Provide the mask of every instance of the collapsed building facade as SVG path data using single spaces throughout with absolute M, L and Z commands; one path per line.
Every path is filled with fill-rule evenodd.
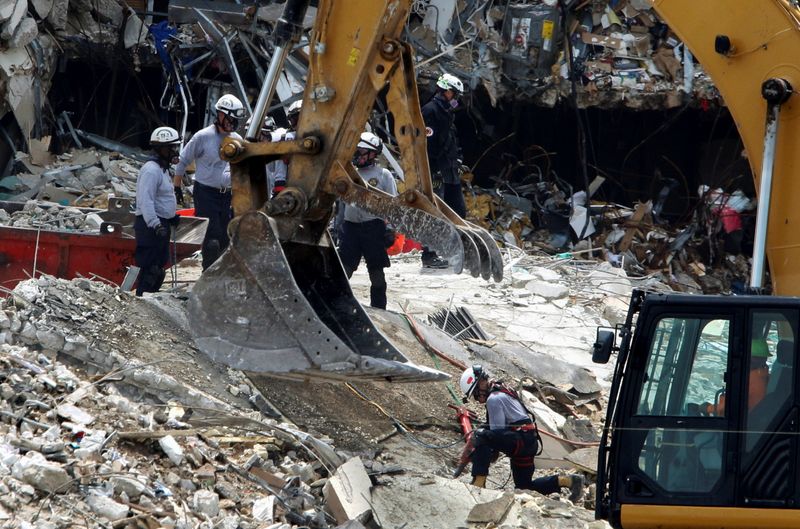
M 726 292 L 748 266 L 737 257 L 749 247 L 723 248 L 727 227 L 720 212 L 741 218 L 735 225 L 745 232 L 750 228 L 745 206 L 735 210 L 726 206 L 733 192 L 746 199 L 754 195 L 750 170 L 732 119 L 702 67 L 644 0 L 482 2 L 475 0 L 425 0 L 414 3 L 404 34 L 417 53 L 417 73 L 423 101 L 433 92 L 435 79 L 445 70 L 465 80 L 469 90 L 456 120 L 471 184 L 468 195 L 471 219 L 490 229 L 501 244 L 555 251 L 601 248 L 593 255 L 621 264 L 632 274 L 670 267 L 676 255 L 677 273 L 694 277 L 691 289 Z M 0 9 L 0 170 L 0 198 L 53 200 L 62 203 L 105 207 L 108 195 L 133 196 L 138 161 L 142 161 L 150 131 L 158 125 L 173 125 L 185 137 L 211 121 L 213 103 L 222 93 L 236 93 L 250 110 L 273 51 L 269 37 L 283 6 L 192 0 L 147 1 L 17 0 Z M 280 124 L 284 107 L 302 96 L 307 62 L 303 40 L 288 57 L 271 111 Z M 392 143 L 391 118 L 378 100 L 370 123 Z M 726 269 L 712 285 L 704 285 L 705 266 L 721 265 Z M 85 148 L 117 153 L 103 160 L 102 153 L 70 157 Z M 304 24 L 310 29 L 315 13 L 312 3 Z

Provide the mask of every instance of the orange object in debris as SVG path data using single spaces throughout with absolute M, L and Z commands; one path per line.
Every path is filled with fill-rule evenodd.
M 396 232 L 394 243 L 387 249 L 387 255 L 396 255 L 402 252 L 406 240 L 404 235 L 398 232 Z
M 402 252 L 406 253 L 410 252 L 414 250 L 422 250 L 422 245 L 416 241 L 407 238 L 403 247 Z
M 195 208 L 187 208 L 183 209 L 180 209 L 175 212 L 179 216 L 187 216 L 194 217 L 195 215 Z

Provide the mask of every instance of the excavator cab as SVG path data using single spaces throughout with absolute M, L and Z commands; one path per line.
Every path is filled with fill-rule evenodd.
M 269 105 L 285 55 L 296 44 L 309 0 L 288 0 L 274 31 L 275 51 L 244 141 L 227 138 L 219 155 L 231 164 L 234 218 L 229 225 L 231 245 L 215 264 L 206 270 L 193 289 L 189 306 L 190 323 L 200 349 L 217 361 L 242 370 L 304 380 L 341 380 L 364 379 L 399 381 L 438 380 L 448 375 L 412 364 L 375 327 L 353 295 L 327 228 L 337 198 L 383 217 L 399 231 L 433 249 L 449 260 L 456 274 L 466 269 L 474 276 L 501 281 L 504 265 L 498 247 L 488 232 L 459 218 L 433 191 L 427 157 L 425 128 L 420 111 L 412 49 L 400 39 L 412 2 L 408 0 L 319 0 L 308 52 L 308 74 L 295 140 L 263 144 L 252 141 Z M 407 190 L 397 198 L 367 186 L 351 163 L 352 155 L 379 92 L 391 112 Z M 289 158 L 287 185 L 276 197 L 267 197 L 265 164 L 280 158 Z
M 610 395 L 607 420 L 600 447 L 596 514 L 618 528 L 797 527 L 800 519 L 800 435 L 800 393 L 798 389 L 798 328 L 800 324 L 800 299 L 750 296 L 726 297 L 650 294 L 635 290 L 626 323 L 619 328 L 621 339 Z M 609 340 L 605 333 L 597 343 L 600 349 Z

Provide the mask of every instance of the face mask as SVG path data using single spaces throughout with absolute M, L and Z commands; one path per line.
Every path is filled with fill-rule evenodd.
M 449 101 L 450 108 L 452 109 L 456 109 L 459 105 L 458 99 L 454 98 Z

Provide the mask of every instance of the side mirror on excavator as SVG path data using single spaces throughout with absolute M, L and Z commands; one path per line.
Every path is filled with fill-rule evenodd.
M 593 354 L 592 359 L 594 363 L 601 364 L 606 364 L 609 360 L 615 344 L 615 332 L 612 330 L 606 330 L 598 327 L 595 344 L 593 346 Z

